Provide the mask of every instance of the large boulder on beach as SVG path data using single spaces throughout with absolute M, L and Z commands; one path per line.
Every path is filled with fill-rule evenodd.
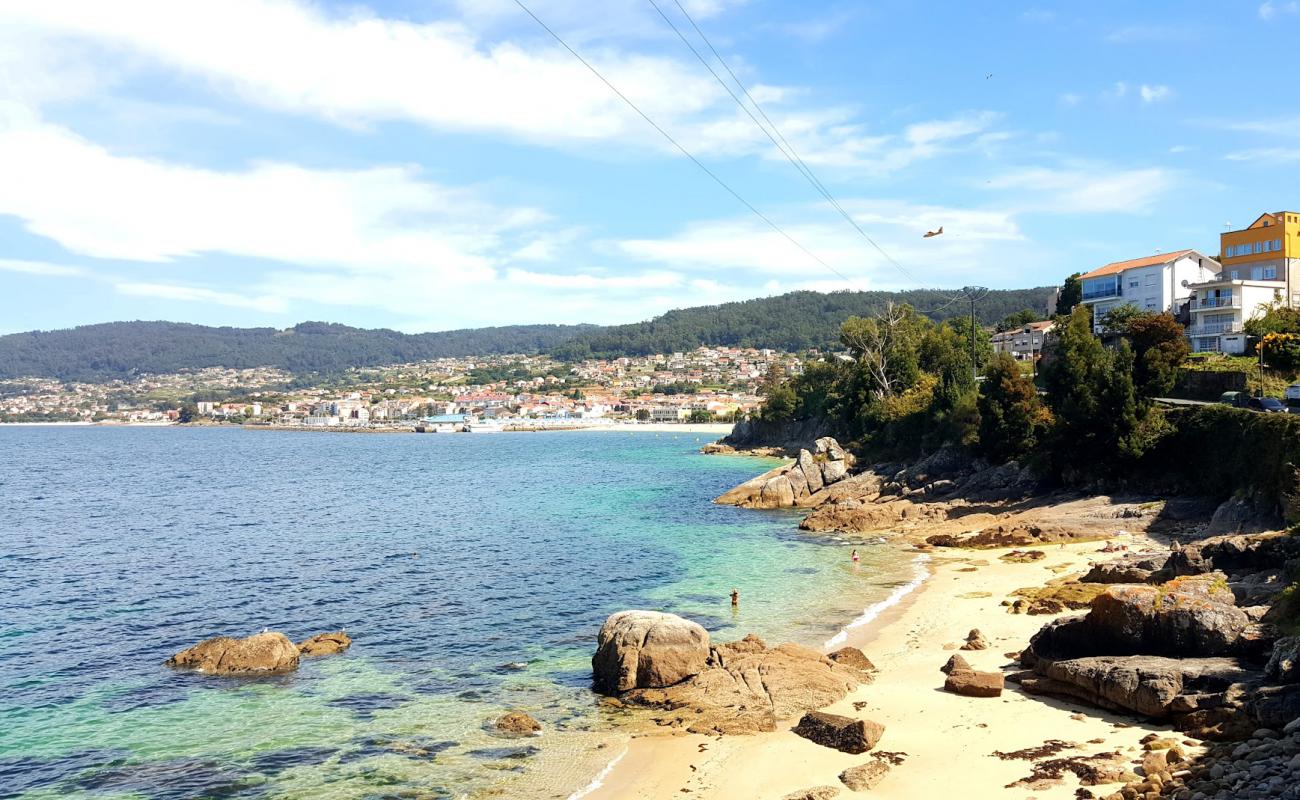
M 1111 585 L 1096 596 L 1087 615 L 1056 621 L 1045 626 L 1031 640 L 1029 651 L 1034 657 L 1052 660 L 1098 655 L 1122 655 L 1215 656 L 1227 653 L 1251 622 L 1245 612 L 1235 606 L 1233 593 L 1219 575 L 1177 579 L 1162 586 Z
M 296 670 L 299 665 L 299 649 L 287 636 L 277 632 L 263 632 L 241 639 L 226 637 L 217 637 L 205 640 L 194 646 L 176 654 L 165 662 L 166 666 L 209 674 L 231 675 L 238 674 L 276 674 Z
M 870 750 L 880 741 L 886 726 L 870 720 L 858 719 L 822 712 L 809 712 L 803 716 L 793 730 L 795 734 L 821 745 L 852 754 L 859 754 Z
M 301 656 L 316 656 L 331 655 L 341 653 L 349 649 L 352 641 L 349 635 L 343 631 L 319 634 L 299 643 L 297 647 Z
M 964 696 L 977 697 L 996 697 L 1001 695 L 1004 687 L 1004 675 L 999 672 L 986 672 L 970 670 L 953 669 L 946 678 L 943 688 L 947 691 Z
M 1275 643 L 1265 669 L 1266 675 L 1277 682 L 1287 684 L 1300 683 L 1300 637 L 1292 636 L 1278 639 Z
M 699 624 L 675 615 L 656 611 L 629 610 L 616 613 L 607 618 L 599 633 L 597 650 L 592 660 L 595 690 L 608 694 L 616 694 L 640 688 L 661 688 L 677 684 L 703 671 L 709 658 L 709 634 Z
M 1255 674 L 1242 668 L 1233 658 L 1171 658 L 1159 656 L 1095 656 L 1053 661 L 1038 661 L 1033 673 L 1021 673 L 1013 677 L 1026 693 L 1069 698 L 1107 709 L 1134 712 L 1154 719 L 1192 712 L 1202 705 L 1221 706 L 1226 690 L 1254 679 Z
M 716 646 L 712 650 L 707 669 L 681 683 L 660 689 L 637 689 L 620 695 L 624 701 L 672 712 L 660 719 L 661 723 L 685 728 L 692 732 L 710 734 L 746 734 L 776 730 L 776 722 L 836 702 L 870 678 L 858 667 L 839 663 L 809 648 L 794 644 L 784 644 L 769 648 L 757 637 L 750 636 L 740 641 Z

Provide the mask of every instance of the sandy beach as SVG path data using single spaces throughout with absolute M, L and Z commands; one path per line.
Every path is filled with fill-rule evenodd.
M 1165 728 L 1065 702 L 1024 695 L 1010 682 L 1000 698 L 970 698 L 944 692 L 941 668 L 972 628 L 979 628 L 991 643 L 989 649 L 961 653 L 977 670 L 996 670 L 1012 664 L 1007 654 L 1019 651 L 1050 616 L 1011 615 L 1000 603 L 1015 589 L 1042 585 L 1051 578 L 1085 569 L 1101 545 L 1094 542 L 1044 548 L 1047 557 L 1029 565 L 999 561 L 1000 550 L 937 553 L 927 564 L 932 574 L 919 588 L 870 623 L 848 632 L 845 643 L 861 648 L 879 669 L 874 680 L 825 710 L 882 723 L 887 729 L 875 751 L 897 754 L 901 760 L 869 794 L 881 798 L 935 798 L 958 790 L 964 798 L 1074 798 L 1079 783 L 1070 772 L 1053 786 L 1008 786 L 1030 775 L 1032 761 L 993 755 L 1038 747 L 1050 739 L 1078 745 L 1062 750 L 1060 756 L 1079 756 L 1114 750 L 1139 758 L 1141 737 Z M 856 796 L 837 780 L 842 770 L 871 761 L 871 754 L 849 755 L 812 743 L 790 732 L 794 719 L 779 725 L 777 732 L 752 736 L 715 737 L 687 734 L 650 734 L 634 739 L 600 786 L 579 795 L 590 800 L 691 798 L 781 798 L 789 793 L 819 786 L 837 787 L 842 798 Z M 1129 546 L 1163 546 L 1144 535 L 1131 535 Z M 1120 787 L 1089 787 L 1100 797 Z

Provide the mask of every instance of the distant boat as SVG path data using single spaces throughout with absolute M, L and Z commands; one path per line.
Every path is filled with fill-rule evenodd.
M 489 421 L 477 421 L 466 424 L 466 431 L 470 433 L 499 433 L 504 429 L 500 423 Z

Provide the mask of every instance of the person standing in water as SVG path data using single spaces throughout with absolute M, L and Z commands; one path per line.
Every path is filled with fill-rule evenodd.
M 857 550 L 853 548 L 851 555 L 851 561 L 856 562 L 854 563 L 861 561 Z
M 738 608 L 739 602 L 739 591 L 734 587 L 730 595 L 731 600 L 731 604 L 733 608 Z

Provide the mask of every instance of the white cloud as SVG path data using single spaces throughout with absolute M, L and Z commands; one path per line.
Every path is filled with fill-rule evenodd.
M 1031 168 L 1001 176 L 990 181 L 986 186 L 995 190 L 1015 190 L 1021 194 L 1018 203 L 1023 209 L 1044 213 L 1144 213 L 1175 184 L 1175 176 L 1168 171 L 1157 168 L 1114 170 L 1091 165 L 1079 165 L 1061 169 Z
M 1080 102 L 1081 98 L 1078 94 L 1072 93 L 1064 93 L 1059 96 L 1059 100 L 1062 105 L 1069 107 L 1077 106 Z
M 578 61 L 543 35 L 517 41 L 489 41 L 459 21 L 418 22 L 382 18 L 358 8 L 337 16 L 298 0 L 236 0 L 216 5 L 174 3 L 170 0 L 138 0 L 110 4 L 94 0 L 10 0 L 0 6 L 0 35 L 24 53 L 16 68 L 26 76 L 25 61 L 52 52 L 69 63 L 41 71 L 58 78 L 59 88 L 32 87 L 27 99 L 90 92 L 94 83 L 62 76 L 127 75 L 152 69 L 277 112 L 307 115 L 352 128 L 403 120 L 439 130 L 485 132 L 572 147 L 604 142 L 676 152 Z M 779 156 L 770 143 L 712 79 L 692 61 L 625 52 L 603 43 L 583 47 L 584 55 L 642 109 L 698 154 Z M 853 111 L 843 108 L 793 108 L 782 105 L 802 93 L 794 88 L 765 86 L 750 75 L 772 118 L 810 163 L 853 164 L 856 156 L 870 160 L 868 166 L 906 165 L 923 155 L 913 147 L 910 156 L 876 152 L 877 137 L 853 122 Z M 494 2 L 477 12 L 488 16 L 508 11 L 519 25 L 522 15 L 513 3 Z M 695 0 L 694 12 L 717 14 L 735 2 Z M 572 0 L 555 0 L 547 11 L 578 11 Z
M 1151 85 L 1143 84 L 1140 88 L 1140 94 L 1143 102 L 1148 104 L 1163 101 L 1169 99 L 1173 96 L 1173 92 L 1168 86 L 1160 85 Z
M 1133 25 L 1124 27 L 1110 33 L 1106 38 L 1110 43 L 1127 44 L 1174 43 L 1183 43 L 1195 41 L 1201 37 L 1203 31 L 1195 26 L 1163 24 L 1164 25 Z
M 847 282 L 816 263 L 785 238 L 756 220 L 734 219 L 696 223 L 671 236 L 655 239 L 626 239 L 616 245 L 626 255 L 681 271 L 715 275 L 759 273 L 774 276 L 777 285 L 786 286 L 811 281 L 824 283 L 833 290 L 915 286 L 914 282 L 844 223 L 824 221 L 782 225 L 787 232 L 848 278 Z M 1028 244 L 1015 221 L 1005 212 L 840 198 L 843 206 L 887 253 L 917 279 L 929 285 L 959 285 L 970 266 L 996 264 L 995 271 L 1014 261 L 1004 250 L 1010 245 L 1018 247 Z M 945 235 L 924 240 L 923 233 L 943 226 Z
M 1261 4 L 1258 9 L 1258 15 L 1261 19 L 1268 20 L 1275 18 L 1280 14 L 1295 14 L 1300 13 L 1300 2 L 1293 1 L 1277 3 L 1267 1 Z
M 213 303 L 226 306 L 249 309 L 271 313 L 284 312 L 287 308 L 287 303 L 281 298 L 267 295 L 259 296 L 248 296 L 230 292 L 218 291 L 205 288 L 166 284 L 134 282 L 123 282 L 114 284 L 114 288 L 119 294 L 159 298 L 189 302 Z
M 218 253 L 296 263 L 356 268 L 434 269 L 448 276 L 487 278 L 493 273 L 484 254 L 504 231 L 539 222 L 544 216 L 532 208 L 493 208 L 469 192 L 421 180 L 417 170 L 407 167 L 380 167 L 358 170 L 313 170 L 287 164 L 264 163 L 242 171 L 222 172 L 141 159 L 117 156 L 56 126 L 40 125 L 0 131 L 0 213 L 19 217 L 32 233 L 52 239 L 70 251 L 99 258 L 162 262 L 205 253 Z
M 1272 147 L 1274 148 L 1259 148 L 1249 149 L 1232 152 L 1225 156 L 1226 160 L 1242 162 L 1265 161 L 1280 163 L 1289 163 L 1300 161 L 1300 149 Z
M 57 277 L 76 277 L 86 274 L 82 268 L 45 262 L 24 260 L 6 259 L 0 259 L 0 271 L 4 271 L 35 275 Z

